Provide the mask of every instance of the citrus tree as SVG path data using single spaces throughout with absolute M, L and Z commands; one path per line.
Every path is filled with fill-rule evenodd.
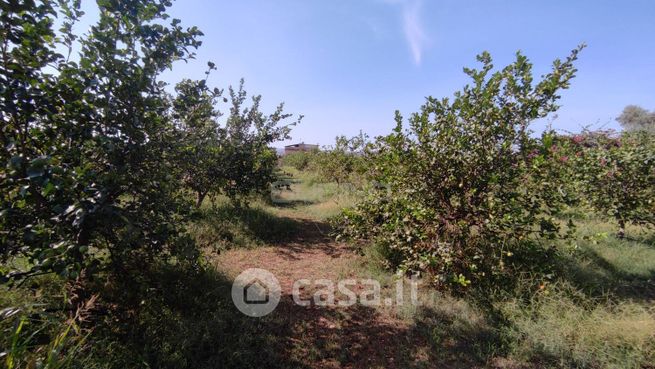
M 319 150 L 314 150 L 312 151 L 303 151 L 293 152 L 286 154 L 282 157 L 282 165 L 292 167 L 300 171 L 303 171 L 311 168 Z
M 334 145 L 325 147 L 320 151 L 316 153 L 310 166 L 318 175 L 321 180 L 328 182 L 336 182 L 338 186 L 344 183 L 350 183 L 357 182 L 359 177 L 363 176 L 366 171 L 365 158 L 365 153 L 368 143 L 368 136 L 360 131 L 359 135 L 349 138 L 343 135 L 337 136 Z
M 195 28 L 184 28 L 166 14 L 168 0 L 98 1 L 98 21 L 81 37 L 71 31 L 81 14 L 79 1 L 1 1 L 0 56 L 0 162 L 0 255 L 4 261 L 18 258 L 23 261 L 3 270 L 3 280 L 13 280 L 35 274 L 55 272 L 67 277 L 75 277 L 83 267 L 89 271 L 104 265 L 120 272 L 126 261 L 174 255 L 193 261 L 196 255 L 180 227 L 183 222 L 186 204 L 179 191 L 175 156 L 169 148 L 177 135 L 170 118 L 164 83 L 158 80 L 159 74 L 177 61 L 193 58 L 192 50 L 201 44 L 197 39 L 202 33 Z
M 256 95 L 251 98 L 251 104 L 246 107 L 247 93 L 243 88 L 244 82 L 242 79 L 238 89 L 229 88 L 229 93 L 231 105 L 227 119 L 221 130 L 219 146 L 220 151 L 218 164 L 221 178 L 220 185 L 220 191 L 231 199 L 236 206 L 247 205 L 247 196 L 256 193 L 265 193 L 270 191 L 270 186 L 277 178 L 275 170 L 277 166 L 278 157 L 275 149 L 270 146 L 272 143 L 288 139 L 292 127 L 300 123 L 302 119 L 302 115 L 295 120 L 287 121 L 293 115 L 284 112 L 284 103 L 279 104 L 273 113 L 267 115 L 261 111 L 261 95 Z
M 341 237 L 372 240 L 382 252 L 390 267 L 403 271 L 426 273 L 436 285 L 464 290 L 471 285 L 478 285 L 514 275 L 522 268 L 538 262 L 534 254 L 544 255 L 544 245 L 536 240 L 562 236 L 562 224 L 557 218 L 561 205 L 570 198 L 560 182 L 558 162 L 565 160 L 556 148 L 553 133 L 547 133 L 541 138 L 534 138 L 529 127 L 532 122 L 557 110 L 560 90 L 567 88 L 576 71 L 574 63 L 582 47 L 578 47 L 564 61 L 556 60 L 551 71 L 535 84 L 531 73 L 532 65 L 524 55 L 517 53 L 515 62 L 494 73 L 491 56 L 486 52 L 478 56 L 482 69 L 464 69 L 473 81 L 452 98 L 436 99 L 429 96 L 419 111 L 411 115 L 406 126 L 401 115 L 396 112 L 396 127 L 392 133 L 378 139 L 371 150 L 372 179 L 385 185 L 369 190 L 355 207 L 344 211 L 338 222 Z
M 223 92 L 217 89 L 210 90 L 207 85 L 206 80 L 196 81 L 186 79 L 175 85 L 176 95 L 172 103 L 174 120 L 179 133 L 177 151 L 179 156 L 177 160 L 184 185 L 194 193 L 196 206 L 198 208 L 209 193 L 218 191 L 223 183 L 221 167 L 221 150 L 220 146 L 222 135 L 216 119 L 221 115 L 215 108 L 216 101 Z M 210 68 L 214 69 L 214 65 L 210 63 Z
M 576 166 L 578 170 L 578 180 L 580 184 L 580 190 L 587 202 L 599 213 L 610 217 L 616 220 L 619 226 L 618 234 L 620 238 L 624 237 L 626 224 L 630 223 L 642 225 L 655 225 L 655 138 L 652 134 L 645 131 L 625 132 L 620 136 L 614 136 L 609 132 L 589 132 L 573 137 L 579 152 L 576 158 Z
M 200 207 L 206 196 L 221 193 L 228 196 L 235 205 L 247 204 L 247 196 L 255 193 L 268 191 L 272 182 L 276 181 L 277 152 L 269 145 L 288 138 L 292 127 L 300 122 L 302 118 L 286 123 L 291 114 L 284 113 L 283 104 L 279 105 L 273 114 L 267 115 L 260 111 L 261 95 L 252 97 L 252 105 L 244 108 L 247 98 L 247 94 L 243 87 L 245 81 L 241 80 L 238 90 L 229 87 L 229 98 L 222 98 L 223 102 L 231 102 L 229 113 L 223 125 L 219 120 L 222 115 L 215 106 L 224 92 L 219 89 L 209 89 L 207 79 L 198 81 L 185 80 L 176 85 L 176 95 L 172 102 L 173 114 L 179 134 L 177 145 L 179 167 L 182 173 L 182 179 L 185 187 L 194 192 L 196 207 Z M 213 63 L 209 63 L 208 75 L 215 67 Z

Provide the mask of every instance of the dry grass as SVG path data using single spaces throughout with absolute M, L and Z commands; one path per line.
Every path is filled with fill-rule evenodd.
M 518 301 L 511 301 L 503 304 L 501 308 L 504 314 L 511 319 L 511 325 L 506 332 L 512 343 L 512 354 L 519 358 L 545 366 L 562 367 L 617 368 L 639 368 L 655 360 L 655 309 L 637 303 L 605 301 L 594 304 L 587 301 L 583 304 L 568 297 L 563 292 L 556 292 L 525 304 Z

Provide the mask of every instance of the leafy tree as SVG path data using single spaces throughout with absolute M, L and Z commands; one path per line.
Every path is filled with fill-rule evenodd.
M 273 142 L 280 141 L 290 138 L 289 134 L 292 127 L 301 122 L 302 115 L 297 119 L 286 124 L 281 124 L 293 115 L 284 112 L 284 103 L 279 104 L 273 113 L 266 115 L 260 109 L 261 95 L 252 96 L 252 104 L 248 107 L 244 107 L 247 97 L 247 92 L 243 89 L 244 82 L 242 79 L 237 91 L 230 86 L 229 91 L 231 108 L 220 138 L 220 158 L 219 163 L 221 174 L 220 191 L 229 197 L 236 206 L 247 204 L 247 196 L 257 192 L 261 193 L 270 191 L 270 186 L 276 179 L 275 171 L 278 160 L 276 150 L 270 146 Z
M 223 135 L 216 120 L 221 115 L 214 107 L 217 98 L 221 95 L 222 91 L 217 89 L 211 90 L 207 87 L 206 80 L 194 81 L 186 79 L 176 85 L 177 94 L 173 102 L 174 116 L 181 134 L 179 141 L 181 146 L 179 161 L 185 186 L 195 193 L 197 208 L 201 205 L 208 193 L 218 191 L 223 183 L 221 156 L 221 140 Z M 215 67 L 210 63 L 210 69 Z
M 269 146 L 274 142 L 289 138 L 291 127 L 299 123 L 302 118 L 285 125 L 280 125 L 292 114 L 284 114 L 283 103 L 279 105 L 274 113 L 267 116 L 260 111 L 261 96 L 254 96 L 252 106 L 243 108 L 247 97 L 242 80 L 238 90 L 230 89 L 231 110 L 223 126 L 217 119 L 222 115 L 214 107 L 223 90 L 216 89 L 210 90 L 205 80 L 198 81 L 184 80 L 176 86 L 177 95 L 173 101 L 173 109 L 177 128 L 181 131 L 179 165 L 182 169 L 183 183 L 196 195 L 196 208 L 200 206 L 207 195 L 222 193 L 228 196 L 237 205 L 242 205 L 246 197 L 256 192 L 268 191 L 271 183 L 276 180 L 277 153 Z M 214 65 L 209 63 L 210 71 L 214 69 Z
M 630 223 L 655 226 L 655 139 L 652 134 L 641 131 L 625 133 L 619 137 L 612 136 L 610 132 L 589 132 L 573 137 L 573 141 L 577 144 L 578 152 L 575 162 L 582 193 L 589 204 L 599 212 L 615 219 L 619 225 L 618 236 L 622 238 L 625 234 L 625 224 Z
M 576 71 L 573 64 L 582 47 L 578 47 L 563 61 L 555 60 L 552 71 L 539 82 L 533 85 L 532 64 L 518 52 L 515 63 L 491 74 L 493 66 L 490 55 L 486 52 L 478 56 L 482 70 L 464 69 L 473 81 L 451 99 L 427 98 L 420 111 L 412 115 L 405 130 L 402 115 L 396 112 L 396 127 L 390 135 L 378 139 L 371 151 L 376 153 L 370 165 L 373 171 L 373 180 L 387 184 L 385 189 L 370 189 L 355 208 L 344 211 L 340 221 L 341 237 L 372 239 L 380 247 L 390 266 L 408 272 L 426 272 L 438 286 L 464 289 L 471 284 L 479 285 L 510 277 L 523 268 L 538 262 L 533 255 L 545 255 L 538 238 L 553 238 L 561 235 L 561 226 L 557 219 L 561 204 L 569 201 L 569 196 L 562 188 L 556 163 L 563 159 L 556 149 L 552 133 L 546 133 L 541 139 L 533 138 L 529 126 L 531 122 L 557 110 L 560 90 L 567 88 Z
M 351 138 L 341 135 L 336 137 L 334 146 L 326 147 L 321 151 L 316 153 L 311 168 L 318 173 L 320 178 L 328 182 L 336 182 L 339 187 L 343 183 L 357 181 L 355 177 L 363 175 L 366 170 L 364 153 L 368 143 L 368 136 L 361 132 L 360 134 Z
M 286 154 L 282 157 L 282 165 L 292 167 L 298 170 L 303 171 L 308 169 L 313 166 L 313 163 L 317 156 L 318 150 L 314 150 L 310 151 L 302 151 L 294 152 Z
M 195 28 L 183 29 L 177 19 L 169 20 L 165 10 L 170 4 L 168 0 L 98 1 L 99 19 L 82 38 L 72 34 L 72 26 L 81 14 L 78 1 L 27 1 L 0 1 L 1 14 L 0 117 L 2 122 L 0 158 L 0 253 L 4 259 L 21 256 L 30 261 L 27 268 L 9 271 L 8 278 L 18 278 L 40 273 L 55 272 L 74 278 L 82 268 L 93 269 L 107 259 L 112 268 L 120 270 L 125 262 L 174 255 L 190 260 L 195 260 L 194 250 L 180 228 L 185 206 L 178 189 L 174 157 L 169 149 L 176 133 L 169 117 L 163 82 L 158 81 L 159 74 L 177 61 L 194 57 L 190 50 L 199 46 L 200 31 Z M 56 15 L 62 18 L 60 30 L 52 29 Z M 59 50 L 68 50 L 68 57 L 61 55 Z
M 627 105 L 624 109 L 621 115 L 616 119 L 619 121 L 623 128 L 629 131 L 638 131 L 642 130 L 655 133 L 655 112 L 650 112 L 638 106 L 632 105 Z

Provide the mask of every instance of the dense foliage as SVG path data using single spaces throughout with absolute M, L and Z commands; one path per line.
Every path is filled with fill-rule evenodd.
M 270 146 L 271 143 L 289 138 L 290 128 L 301 121 L 302 115 L 296 120 L 286 124 L 280 124 L 292 116 L 283 111 L 284 104 L 280 104 L 273 113 L 267 115 L 261 112 L 260 104 L 262 96 L 258 95 L 252 98 L 252 104 L 248 107 L 244 107 L 247 97 L 242 80 L 238 90 L 230 89 L 231 108 L 229 116 L 225 124 L 221 147 L 221 157 L 220 164 L 224 179 L 220 191 L 230 197 L 235 204 L 241 205 L 249 194 L 256 192 L 264 193 L 270 191 L 270 184 L 277 179 L 275 172 L 278 161 L 276 150 Z
M 160 80 L 162 72 L 181 60 L 191 59 L 202 32 L 166 15 L 170 0 L 98 0 L 98 19 L 82 37 L 71 32 L 82 14 L 79 0 L 0 0 L 0 285 L 0 360 L 6 367 L 256 367 L 267 361 L 283 368 L 290 334 L 312 335 L 312 325 L 297 331 L 298 314 L 274 314 L 271 320 L 252 320 L 235 311 L 230 300 L 231 282 L 211 268 L 203 268 L 199 251 L 185 229 L 194 214 L 208 222 L 195 230 L 212 243 L 219 239 L 238 244 L 239 233 L 221 228 L 228 224 L 265 244 L 288 242 L 330 248 L 311 212 L 296 220 L 257 208 L 240 209 L 253 193 L 268 191 L 274 179 L 289 189 L 297 181 L 277 168 L 278 159 L 270 144 L 287 138 L 294 122 L 280 104 L 270 115 L 262 112 L 260 95 L 249 99 L 242 84 L 226 91 L 209 87 L 207 80 L 182 80 L 172 91 Z M 494 74 L 489 54 L 480 54 L 481 70 L 465 69 L 474 82 L 450 99 L 429 99 L 406 123 L 398 113 L 396 130 L 371 144 L 363 133 L 353 138 L 338 136 L 334 145 L 315 152 L 290 154 L 281 163 L 312 172 L 312 179 L 367 188 L 355 208 L 345 210 L 337 222 L 343 237 L 374 242 L 394 270 L 423 273 L 439 286 L 465 291 L 472 286 L 501 286 L 527 269 L 549 267 L 553 239 L 566 236 L 573 227 L 560 210 L 582 198 L 598 212 L 617 219 L 622 237 L 626 223 L 655 225 L 655 140 L 647 132 L 653 113 L 629 106 L 619 120 L 632 132 L 617 136 L 600 133 L 564 137 L 548 131 L 537 137 L 529 130 L 530 123 L 557 110 L 558 93 L 573 79 L 578 48 L 535 85 L 529 61 L 519 53 L 515 62 Z M 628 311 L 619 305 L 598 312 L 578 304 L 585 299 L 570 293 L 539 304 L 549 290 L 541 289 L 527 301 L 517 301 L 522 319 L 493 329 L 498 332 L 515 331 L 513 339 L 561 363 L 648 363 L 653 361 L 651 310 Z M 577 269 L 569 268 L 571 279 L 584 279 L 579 291 L 609 293 L 636 300 L 652 293 L 651 240 L 645 238 L 630 260 L 629 241 L 619 240 L 604 251 L 614 259 L 590 248 Z M 414 324 L 450 347 L 497 348 L 501 339 L 481 340 L 479 319 L 451 320 L 441 310 L 415 309 L 435 325 Z M 321 184 L 308 201 L 293 197 L 285 206 L 318 212 L 343 206 L 326 195 L 334 186 Z M 220 193 L 233 203 L 193 212 L 192 205 Z M 357 305 L 340 327 L 378 313 Z M 324 336 L 318 345 L 301 353 L 327 359 Z M 584 240 L 591 240 L 606 228 L 589 230 Z M 384 337 L 397 332 L 370 326 Z M 216 105 L 230 103 L 223 116 Z M 584 353 L 566 356 L 571 347 Z M 443 327 L 456 328 L 442 337 Z M 567 325 L 555 320 L 563 314 Z
M 101 1 L 99 19 L 82 38 L 71 33 L 73 23 L 80 15 L 79 4 L 62 2 L 58 8 L 53 1 L 2 2 L 2 50 L 0 110 L 2 125 L 0 159 L 3 163 L 0 174 L 0 230 L 2 258 L 22 256 L 28 259 L 28 268 L 9 272 L 13 278 L 53 271 L 74 278 L 83 267 L 89 271 L 107 256 L 113 267 L 120 269 L 123 261 L 134 258 L 173 255 L 192 257 L 186 237 L 180 237 L 180 215 L 184 213 L 184 201 L 180 198 L 170 146 L 175 134 L 168 117 L 163 83 L 157 80 L 158 75 L 176 61 L 193 57 L 189 50 L 198 46 L 201 33 L 195 28 L 183 29 L 177 20 L 167 21 L 165 12 L 167 1 Z M 58 11 L 65 21 L 58 32 L 52 28 Z M 70 58 L 73 49 L 80 50 L 76 58 Z M 63 49 L 68 50 L 69 57 L 57 53 Z
M 35 274 L 54 272 L 73 278 L 83 269 L 89 274 L 100 267 L 119 271 L 125 262 L 172 256 L 195 264 L 197 252 L 183 230 L 190 202 L 182 188 L 186 187 L 195 193 L 197 205 L 209 193 L 223 193 L 239 204 L 242 198 L 254 192 L 267 190 L 274 177 L 277 154 L 268 146 L 273 142 L 287 138 L 292 124 L 279 125 L 291 115 L 284 113 L 282 104 L 268 116 L 260 111 L 261 96 L 252 97 L 252 106 L 245 107 L 247 97 L 242 81 L 238 90 L 230 89 L 231 107 L 224 123 L 215 105 L 224 91 L 209 88 L 206 81 L 185 80 L 176 85 L 173 97 L 165 90 L 166 84 L 158 80 L 160 73 L 177 61 L 192 58 L 191 50 L 199 46 L 201 32 L 195 28 L 183 29 L 177 19 L 170 20 L 165 12 L 169 1 L 99 1 L 99 20 L 81 37 L 72 33 L 73 26 L 82 14 L 78 2 L 2 2 L 2 47 L 0 111 L 2 123 L 0 159 L 4 163 L 0 170 L 0 235 L 2 260 L 26 260 L 2 270 L 3 279 L 13 280 Z M 55 15 L 63 18 L 60 30 L 53 29 Z M 209 62 L 210 71 L 216 67 Z
M 473 283 L 478 284 L 516 273 L 519 268 L 538 261 L 521 259 L 540 247 L 533 236 L 554 238 L 561 234 L 561 224 L 556 217 L 561 209 L 560 205 L 569 201 L 569 195 L 558 178 L 561 170 L 557 163 L 563 159 L 554 145 L 554 134 L 546 132 L 541 139 L 532 138 L 529 126 L 532 121 L 543 117 L 556 110 L 559 90 L 567 88 L 576 71 L 573 65 L 579 51 L 578 47 L 563 61 L 555 60 L 552 71 L 537 84 L 533 84 L 530 61 L 518 52 L 516 62 L 493 74 L 490 54 L 484 53 L 477 58 L 483 65 L 482 70 L 464 69 L 474 82 L 455 94 L 454 100 L 428 97 L 420 111 L 411 116 L 407 129 L 403 129 L 403 118 L 396 113 L 397 125 L 393 133 L 377 140 L 370 156 L 374 180 L 387 185 L 370 191 L 356 207 L 343 213 L 341 224 L 343 236 L 359 239 L 370 239 L 382 249 L 392 267 L 409 272 L 426 272 L 437 285 L 464 288 Z
M 289 166 L 299 170 L 307 171 L 313 173 L 318 181 L 325 182 L 332 182 L 340 186 L 345 183 L 358 185 L 362 184 L 367 168 L 365 158 L 365 154 L 370 143 L 366 134 L 360 131 L 360 134 L 350 138 L 343 135 L 336 136 L 334 145 L 325 146 L 319 150 L 295 152 L 284 155 L 281 161 L 282 166 Z
M 655 225 L 655 136 L 644 131 L 624 133 L 620 136 L 613 135 L 609 132 L 589 132 L 571 137 L 573 144 L 572 148 L 575 152 L 576 177 L 582 197 L 598 212 L 615 219 L 619 225 L 618 236 L 623 237 L 625 233 L 625 224 L 630 223 L 644 225 Z
M 359 182 L 366 171 L 366 167 L 364 159 L 364 155 L 368 142 L 368 137 L 363 132 L 358 135 L 350 138 L 342 135 L 336 137 L 334 145 L 326 147 L 315 155 L 311 168 L 318 174 L 319 179 L 328 182 L 336 182 L 338 186 L 344 183 L 355 184 Z
M 281 166 L 287 166 L 295 168 L 296 170 L 303 171 L 312 168 L 314 160 L 317 154 L 318 150 L 311 151 L 300 151 L 288 153 L 281 157 Z
M 195 194 L 197 208 L 207 195 L 223 194 L 231 198 L 234 204 L 240 205 L 251 193 L 268 191 L 271 183 L 276 180 L 277 153 L 269 146 L 275 142 L 289 138 L 291 127 L 299 123 L 302 117 L 285 125 L 279 125 L 292 115 L 283 113 L 283 103 L 272 114 L 266 115 L 260 111 L 261 96 L 254 96 L 250 107 L 244 107 L 247 96 L 242 80 L 238 90 L 229 87 L 231 105 L 230 112 L 224 124 L 219 123 L 220 113 L 214 109 L 215 100 L 224 92 L 218 89 L 210 90 L 205 81 L 195 81 L 185 80 L 176 86 L 178 94 L 173 104 L 178 127 L 181 131 L 182 156 L 180 162 L 183 168 L 183 179 L 186 186 Z
M 202 33 L 195 27 L 183 28 L 180 21 L 166 15 L 170 0 L 98 0 L 98 19 L 83 36 L 72 32 L 82 15 L 79 0 L 0 1 L 0 163 L 0 279 L 3 295 L 0 317 L 0 360 L 9 367 L 65 367 L 86 344 L 85 339 L 93 319 L 94 336 L 93 350 L 101 353 L 102 339 L 141 327 L 130 322 L 151 304 L 156 305 L 162 277 L 155 274 L 162 268 L 174 276 L 172 285 L 204 274 L 199 251 L 187 231 L 194 199 L 198 205 L 207 194 L 223 193 L 239 205 L 248 194 L 269 189 L 277 161 L 276 152 L 268 147 L 272 142 L 287 138 L 291 127 L 298 121 L 280 125 L 291 115 L 284 113 L 281 104 L 268 116 L 260 111 L 261 96 L 254 96 L 249 106 L 242 82 L 237 90 L 229 89 L 231 105 L 224 122 L 216 106 L 224 90 L 208 88 L 207 80 L 183 80 L 170 92 L 160 75 L 177 62 L 192 59 Z M 12 300 L 28 286 L 28 301 L 40 301 L 32 306 Z M 216 67 L 210 62 L 207 74 Z M 129 358 L 143 363 L 144 358 Z
M 211 90 L 207 87 L 206 80 L 200 81 L 184 80 L 175 86 L 177 95 L 173 101 L 173 116 L 180 136 L 178 141 L 180 145 L 178 150 L 181 174 L 184 185 L 195 194 L 196 206 L 200 206 L 206 195 L 220 186 L 220 133 L 215 120 L 221 115 L 214 107 L 215 101 L 223 92 L 219 90 Z

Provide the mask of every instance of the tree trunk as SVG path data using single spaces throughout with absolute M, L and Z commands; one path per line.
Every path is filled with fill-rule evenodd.
M 196 208 L 200 208 L 207 194 L 207 192 L 205 191 L 203 192 L 197 192 L 197 195 Z
M 619 225 L 619 230 L 617 235 L 619 239 L 621 239 L 625 238 L 625 222 L 623 219 L 619 219 L 618 221 Z

